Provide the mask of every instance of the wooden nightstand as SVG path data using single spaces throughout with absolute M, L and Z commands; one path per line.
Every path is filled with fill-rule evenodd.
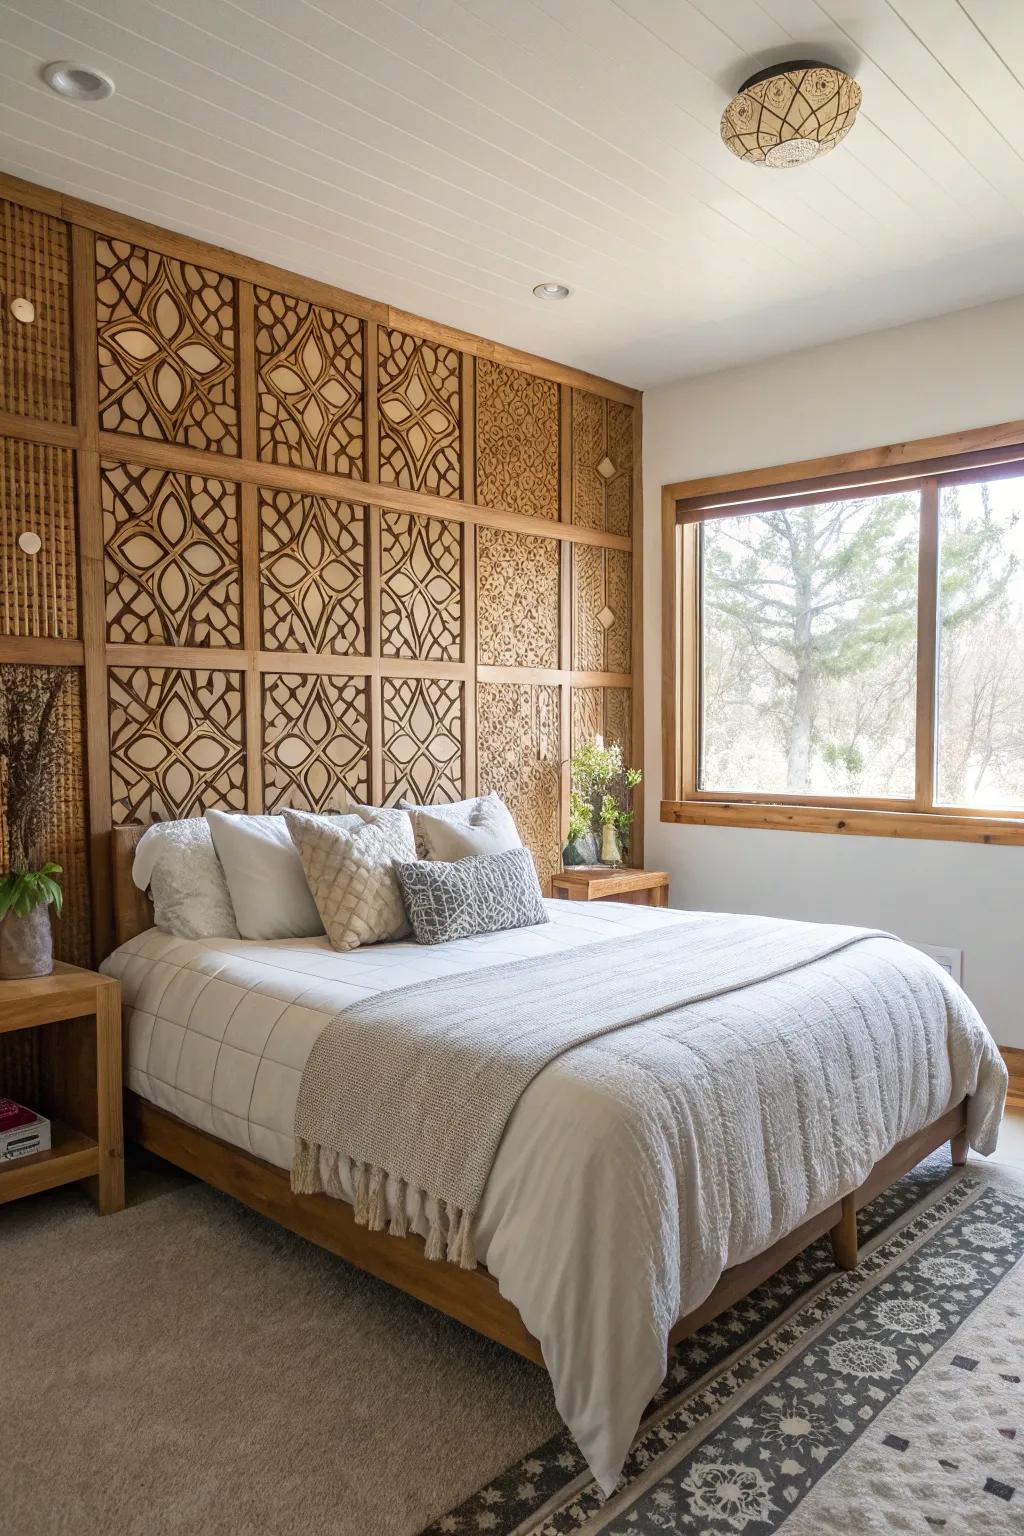
M 666 872 L 602 866 L 576 866 L 552 877 L 551 890 L 552 897 L 582 901 L 589 901 L 606 899 L 635 904 L 662 907 L 667 906 L 669 890 L 669 876 Z
M 39 1030 L 38 1101 L 30 1105 L 52 1121 L 52 1149 L 23 1159 L 0 1163 L 0 1204 L 67 1183 L 85 1180 L 102 1215 L 124 1207 L 121 1010 L 119 983 L 95 972 L 57 962 L 51 976 L 18 980 L 0 980 L 0 1035 L 16 1031 Z

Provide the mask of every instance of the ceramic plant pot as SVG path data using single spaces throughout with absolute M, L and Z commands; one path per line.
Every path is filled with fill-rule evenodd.
M 24 918 L 10 912 L 0 920 L 0 979 L 15 979 L 48 975 L 53 971 L 53 944 L 49 905 L 41 902 Z

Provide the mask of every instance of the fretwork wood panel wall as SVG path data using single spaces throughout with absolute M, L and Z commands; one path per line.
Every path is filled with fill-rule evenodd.
M 338 808 L 347 796 L 376 803 L 452 799 L 494 787 L 508 799 L 545 880 L 557 869 L 566 811 L 571 746 L 596 733 L 621 742 L 631 760 L 639 732 L 638 650 L 633 621 L 639 577 L 639 398 L 634 392 L 7 178 L 0 188 L 0 659 L 76 665 L 80 683 L 67 707 L 69 755 L 51 822 L 51 851 L 69 865 L 69 913 L 60 940 L 69 958 L 89 958 L 89 866 L 96 950 L 107 947 L 109 827 L 227 809 Z M 30 299 L 36 318 L 19 323 L 10 312 L 13 298 Z M 42 540 L 35 554 L 17 542 L 27 532 Z

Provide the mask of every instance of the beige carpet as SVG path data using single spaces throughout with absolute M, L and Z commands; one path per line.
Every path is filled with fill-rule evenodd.
M 0 1333 L 8 1398 L 0 1444 L 0 1528 L 14 1536 L 250 1536 L 411 1536 L 560 1427 L 545 1373 L 182 1176 L 154 1168 L 134 1170 L 129 1210 L 101 1220 L 75 1189 L 0 1207 Z

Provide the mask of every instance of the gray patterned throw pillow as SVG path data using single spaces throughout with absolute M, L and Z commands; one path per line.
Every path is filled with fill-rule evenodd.
M 530 851 L 521 847 L 497 854 L 463 858 L 451 863 L 424 861 L 396 864 L 395 871 L 417 943 L 436 944 L 486 933 L 550 922 Z

